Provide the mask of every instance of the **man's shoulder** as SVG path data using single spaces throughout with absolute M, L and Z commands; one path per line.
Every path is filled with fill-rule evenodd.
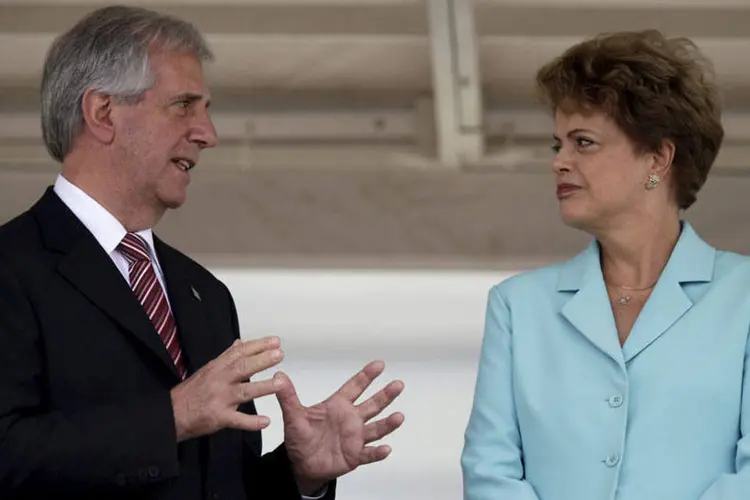
M 155 236 L 156 243 L 160 261 L 165 260 L 171 264 L 177 266 L 186 271 L 195 279 L 197 279 L 204 283 L 208 283 L 215 286 L 226 288 L 224 284 L 208 269 L 203 265 L 194 259 L 163 240 Z
M 40 242 L 38 225 L 33 215 L 30 211 L 26 211 L 3 223 L 0 227 L 0 254 L 14 254 L 22 250 L 27 250 L 31 246 Z

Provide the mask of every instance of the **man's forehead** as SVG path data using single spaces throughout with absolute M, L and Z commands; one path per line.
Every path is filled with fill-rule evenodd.
M 156 75 L 169 78 L 184 79 L 193 82 L 201 87 L 205 94 L 205 89 L 203 65 L 201 61 L 193 54 L 180 52 L 176 53 L 166 53 L 162 52 L 152 54 L 149 61 L 151 69 Z
M 163 89 L 172 94 L 190 94 L 194 96 L 199 96 L 205 99 L 210 99 L 211 93 L 202 76 L 189 73 L 176 72 L 167 74 L 156 74 L 156 84 L 161 85 Z

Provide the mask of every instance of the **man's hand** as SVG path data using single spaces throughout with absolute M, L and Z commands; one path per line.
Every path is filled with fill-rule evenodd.
M 270 422 L 267 416 L 250 415 L 237 411 L 239 405 L 253 399 L 278 392 L 283 386 L 283 381 L 275 379 L 253 382 L 248 381 L 251 376 L 278 364 L 283 358 L 283 352 L 279 349 L 280 343 L 278 338 L 271 337 L 262 339 L 244 342 L 237 340 L 224 352 L 171 390 L 171 396 L 178 442 L 192 438 L 214 433 L 224 428 L 232 428 L 250 431 L 260 430 L 268 426 Z
M 391 452 L 390 446 L 367 446 L 390 434 L 404 422 L 404 416 L 400 413 L 395 413 L 386 418 L 369 422 L 380 413 L 403 391 L 404 385 L 401 381 L 394 381 L 358 406 L 354 403 L 371 384 L 384 371 L 384 363 L 377 361 L 369 364 L 326 400 L 314 406 L 306 407 L 301 405 L 291 380 L 282 373 L 277 373 L 274 378 L 282 382 L 282 388 L 277 393 L 284 421 L 285 446 L 302 495 L 310 495 L 326 483 L 351 471 L 362 465 L 385 459 Z

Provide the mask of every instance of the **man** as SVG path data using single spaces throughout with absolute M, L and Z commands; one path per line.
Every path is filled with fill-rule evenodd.
M 63 165 L 60 177 L 31 209 L 0 228 L 0 498 L 155 499 L 268 499 L 333 498 L 336 478 L 364 464 L 382 460 L 390 453 L 390 447 L 370 445 L 402 425 L 400 412 L 372 422 L 404 389 L 400 381 L 393 382 L 359 405 L 354 403 L 384 368 L 380 361 L 369 364 L 326 401 L 309 408 L 301 406 L 290 379 L 279 372 L 269 380 L 250 380 L 253 375 L 278 364 L 283 356 L 278 338 L 241 342 L 235 305 L 227 288 L 206 270 L 153 235 L 151 231 L 168 208 L 177 208 L 185 201 L 190 175 L 203 149 L 215 146 L 218 140 L 207 110 L 211 98 L 203 80 L 202 62 L 213 58 L 200 34 L 186 22 L 138 8 L 113 7 L 96 10 L 55 41 L 46 59 L 42 83 L 42 130 L 50 154 Z M 275 393 L 283 413 L 285 444 L 261 457 L 261 431 L 270 421 L 256 414 L 252 399 Z

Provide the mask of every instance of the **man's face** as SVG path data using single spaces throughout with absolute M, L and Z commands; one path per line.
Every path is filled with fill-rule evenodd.
M 138 207 L 142 206 L 161 211 L 181 206 L 186 199 L 191 169 L 198 163 L 201 149 L 217 145 L 216 132 L 207 110 L 210 100 L 209 92 L 206 86 L 200 61 L 193 54 L 155 53 L 150 57 L 150 67 L 156 78 L 155 86 L 146 92 L 138 103 L 133 105 L 115 105 L 118 109 L 112 114 L 116 132 L 115 142 L 120 160 L 120 179 L 128 200 Z

